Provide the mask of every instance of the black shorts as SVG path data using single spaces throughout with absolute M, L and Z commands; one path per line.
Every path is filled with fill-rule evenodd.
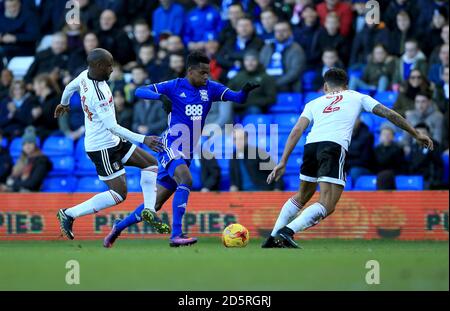
M 94 164 L 100 180 L 110 180 L 124 174 L 125 170 L 123 164 L 126 163 L 134 151 L 136 146 L 129 142 L 122 139 L 117 146 L 111 148 L 90 152 L 86 152 Z
M 333 142 L 326 141 L 324 142 L 319 142 L 306 144 L 304 147 L 303 163 L 301 167 L 300 175 L 300 179 L 309 182 L 327 182 L 344 186 L 346 182 L 346 176 L 344 169 L 347 152 L 341 145 Z

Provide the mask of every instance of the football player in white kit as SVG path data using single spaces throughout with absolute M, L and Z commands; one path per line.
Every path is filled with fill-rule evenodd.
M 268 176 L 267 182 L 270 183 L 278 179 L 284 174 L 289 156 L 305 130 L 312 121 L 313 123 L 311 131 L 308 135 L 304 149 L 303 163 L 300 172 L 300 186 L 298 192 L 284 204 L 270 236 L 263 244 L 263 248 L 283 247 L 292 248 L 299 248 L 298 244 L 294 241 L 293 237 L 296 232 L 303 231 L 317 224 L 323 219 L 332 214 L 345 186 L 346 179 L 344 168 L 347 151 L 350 144 L 354 124 L 362 110 L 370 112 L 387 119 L 394 124 L 408 133 L 426 148 L 433 149 L 433 142 L 429 137 L 418 132 L 399 114 L 383 105 L 371 97 L 348 89 L 348 76 L 344 70 L 334 68 L 327 71 L 324 76 L 324 90 L 326 94 L 308 103 L 289 136 L 279 163 Z M 316 191 L 318 182 L 320 186 L 320 196 L 319 201 L 302 210 Z
M 127 195 L 127 186 L 124 165 L 133 166 L 141 168 L 141 185 L 143 192 L 145 207 L 154 212 L 152 225 L 159 233 L 169 233 L 170 229 L 168 225 L 163 223 L 157 216 L 154 208 L 156 197 L 156 182 L 158 167 L 157 160 L 141 148 L 131 143 L 143 143 L 156 152 L 162 150 L 162 144 L 158 136 L 146 136 L 134 133 L 117 124 L 113 97 L 107 81 L 112 73 L 113 57 L 106 49 L 94 49 L 87 56 L 88 68 L 66 86 L 62 96 L 61 103 L 55 110 L 55 117 L 58 117 L 69 111 L 69 101 L 74 92 L 79 91 L 81 98 L 81 103 L 85 116 L 85 148 L 88 155 L 95 165 L 99 178 L 107 184 L 109 190 L 98 194 L 86 201 L 73 207 L 65 209 L 60 209 L 57 215 L 60 225 L 61 232 L 69 239 L 74 239 L 72 228 L 73 223 L 76 218 L 98 212 L 103 209 L 119 204 L 125 200 Z

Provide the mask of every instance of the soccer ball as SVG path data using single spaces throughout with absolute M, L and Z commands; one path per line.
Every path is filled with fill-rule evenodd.
M 225 247 L 244 247 L 248 244 L 249 240 L 249 231 L 243 225 L 239 224 L 231 224 L 224 229 L 222 236 L 222 241 Z

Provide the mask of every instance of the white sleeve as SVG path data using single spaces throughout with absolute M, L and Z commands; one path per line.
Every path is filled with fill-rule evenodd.
M 131 131 L 121 126 L 117 123 L 114 111 L 110 106 L 107 100 L 102 100 L 94 105 L 96 111 L 99 117 L 102 121 L 105 126 L 109 131 L 115 135 L 132 142 L 139 143 L 144 143 L 145 135 L 138 134 Z
M 373 109 L 376 105 L 381 104 L 381 103 L 374 99 L 370 96 L 369 95 L 365 95 L 361 97 L 361 103 L 364 110 L 368 112 L 372 112 Z
M 70 99 L 74 92 L 79 91 L 79 77 L 77 77 L 68 84 L 65 88 L 62 95 L 61 102 L 62 105 L 67 106 L 69 105 Z
M 311 105 L 309 103 L 307 104 L 306 104 L 302 113 L 300 117 L 300 118 L 303 117 L 307 118 L 311 123 L 313 120 L 313 115 L 311 109 L 310 110 Z

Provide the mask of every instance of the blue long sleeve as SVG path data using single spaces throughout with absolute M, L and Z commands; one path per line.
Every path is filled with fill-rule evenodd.
M 151 90 L 150 86 L 141 86 L 143 87 L 138 87 L 135 91 L 135 96 L 139 98 L 151 100 L 159 100 L 161 95 Z
M 242 90 L 238 92 L 228 89 L 224 94 L 223 96 L 223 100 L 228 101 L 230 101 L 238 103 L 243 103 L 246 101 L 247 97 L 248 94 L 243 91 Z

